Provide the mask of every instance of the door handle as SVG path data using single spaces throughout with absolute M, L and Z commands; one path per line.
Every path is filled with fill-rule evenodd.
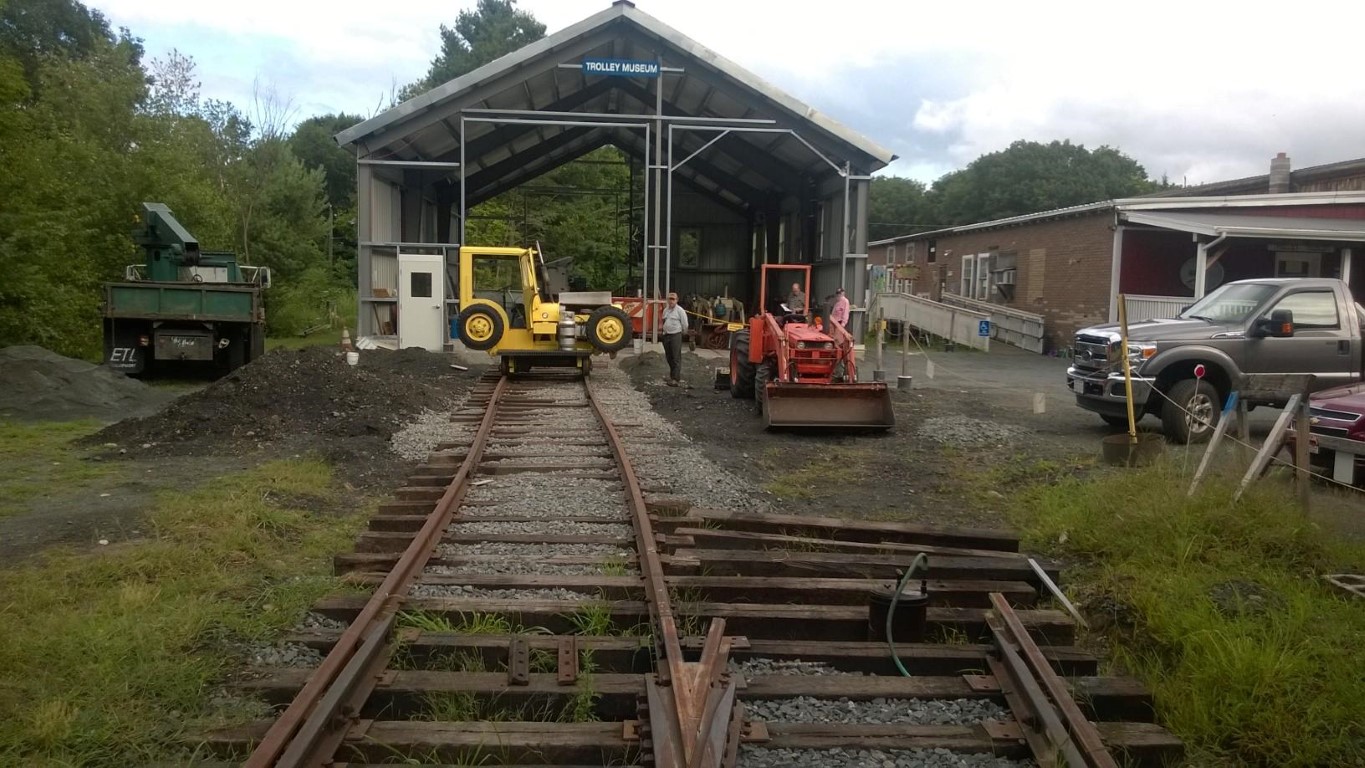
M 1344 339 L 1338 341 L 1337 347 L 1338 349 L 1338 354 L 1345 355 L 1349 354 L 1350 350 L 1350 341 Z

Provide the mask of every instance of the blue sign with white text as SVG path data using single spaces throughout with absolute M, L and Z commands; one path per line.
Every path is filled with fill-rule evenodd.
M 979 320 L 978 335 L 980 337 L 990 337 L 990 320 Z
M 610 76 L 652 77 L 658 77 L 661 69 L 659 62 L 593 58 L 583 60 L 581 66 L 583 73 Z

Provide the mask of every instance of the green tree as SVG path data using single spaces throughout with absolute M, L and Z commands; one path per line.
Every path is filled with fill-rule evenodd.
M 128 65 L 138 66 L 143 50 L 140 42 L 132 38 L 124 28 L 115 36 L 102 13 L 72 0 L 4 0 L 0 5 L 0 50 L 17 59 L 35 96 L 39 88 L 39 71 L 44 59 L 84 60 L 96 55 L 108 56 L 111 43 Z
M 940 218 L 947 224 L 965 224 L 1142 194 L 1158 189 L 1159 185 L 1149 180 L 1142 166 L 1114 148 L 1102 146 L 1092 151 L 1066 140 L 1045 144 L 1028 141 L 1016 141 L 1005 150 L 981 156 L 965 168 L 945 175 L 934 183 L 930 196 Z
M 932 202 L 923 183 L 913 179 L 898 177 L 873 177 L 869 191 L 869 208 L 868 223 L 869 239 L 873 241 L 930 229 L 937 225 Z
M 458 77 L 544 37 L 546 28 L 529 13 L 516 8 L 516 0 L 478 0 L 476 9 L 460 11 L 453 28 L 442 25 L 440 31 L 442 49 L 433 62 L 425 81 L 425 88 L 431 88 Z

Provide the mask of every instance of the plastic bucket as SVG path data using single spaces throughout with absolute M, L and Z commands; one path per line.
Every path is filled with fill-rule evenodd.
M 926 634 L 927 611 L 929 597 L 921 584 L 921 591 L 915 592 L 908 589 L 896 599 L 895 612 L 892 622 L 892 637 L 894 642 L 922 642 Z M 871 591 L 868 601 L 868 639 L 874 641 L 886 641 L 886 621 L 894 593 L 893 586 Z
M 353 366 L 357 365 L 359 360 L 359 353 L 356 351 L 348 351 L 345 356 L 347 364 Z

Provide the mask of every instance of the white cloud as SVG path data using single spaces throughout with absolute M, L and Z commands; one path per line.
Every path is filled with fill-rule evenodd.
M 811 13 L 794 12 L 789 0 L 638 0 L 635 6 L 903 156 L 895 167 L 926 181 L 1019 139 L 1117 146 L 1152 172 L 1199 182 L 1264 172 L 1276 151 L 1290 152 L 1296 167 L 1360 156 L 1365 112 L 1365 82 L 1358 77 L 1359 52 L 1346 33 L 1365 22 L 1365 5 L 1314 0 L 1262 7 L 1231 1 L 1152 0 L 1135 6 L 1072 0 L 1046 2 L 914 3 L 892 0 L 842 0 Z M 443 4 L 241 0 L 232 4 L 170 0 L 94 0 L 94 6 L 147 40 L 151 57 L 174 45 L 198 61 L 207 96 L 242 101 L 254 76 L 276 82 L 304 110 L 372 113 L 381 95 L 422 75 L 439 47 L 439 30 L 474 0 Z M 551 33 L 610 7 L 609 0 L 519 0 Z

